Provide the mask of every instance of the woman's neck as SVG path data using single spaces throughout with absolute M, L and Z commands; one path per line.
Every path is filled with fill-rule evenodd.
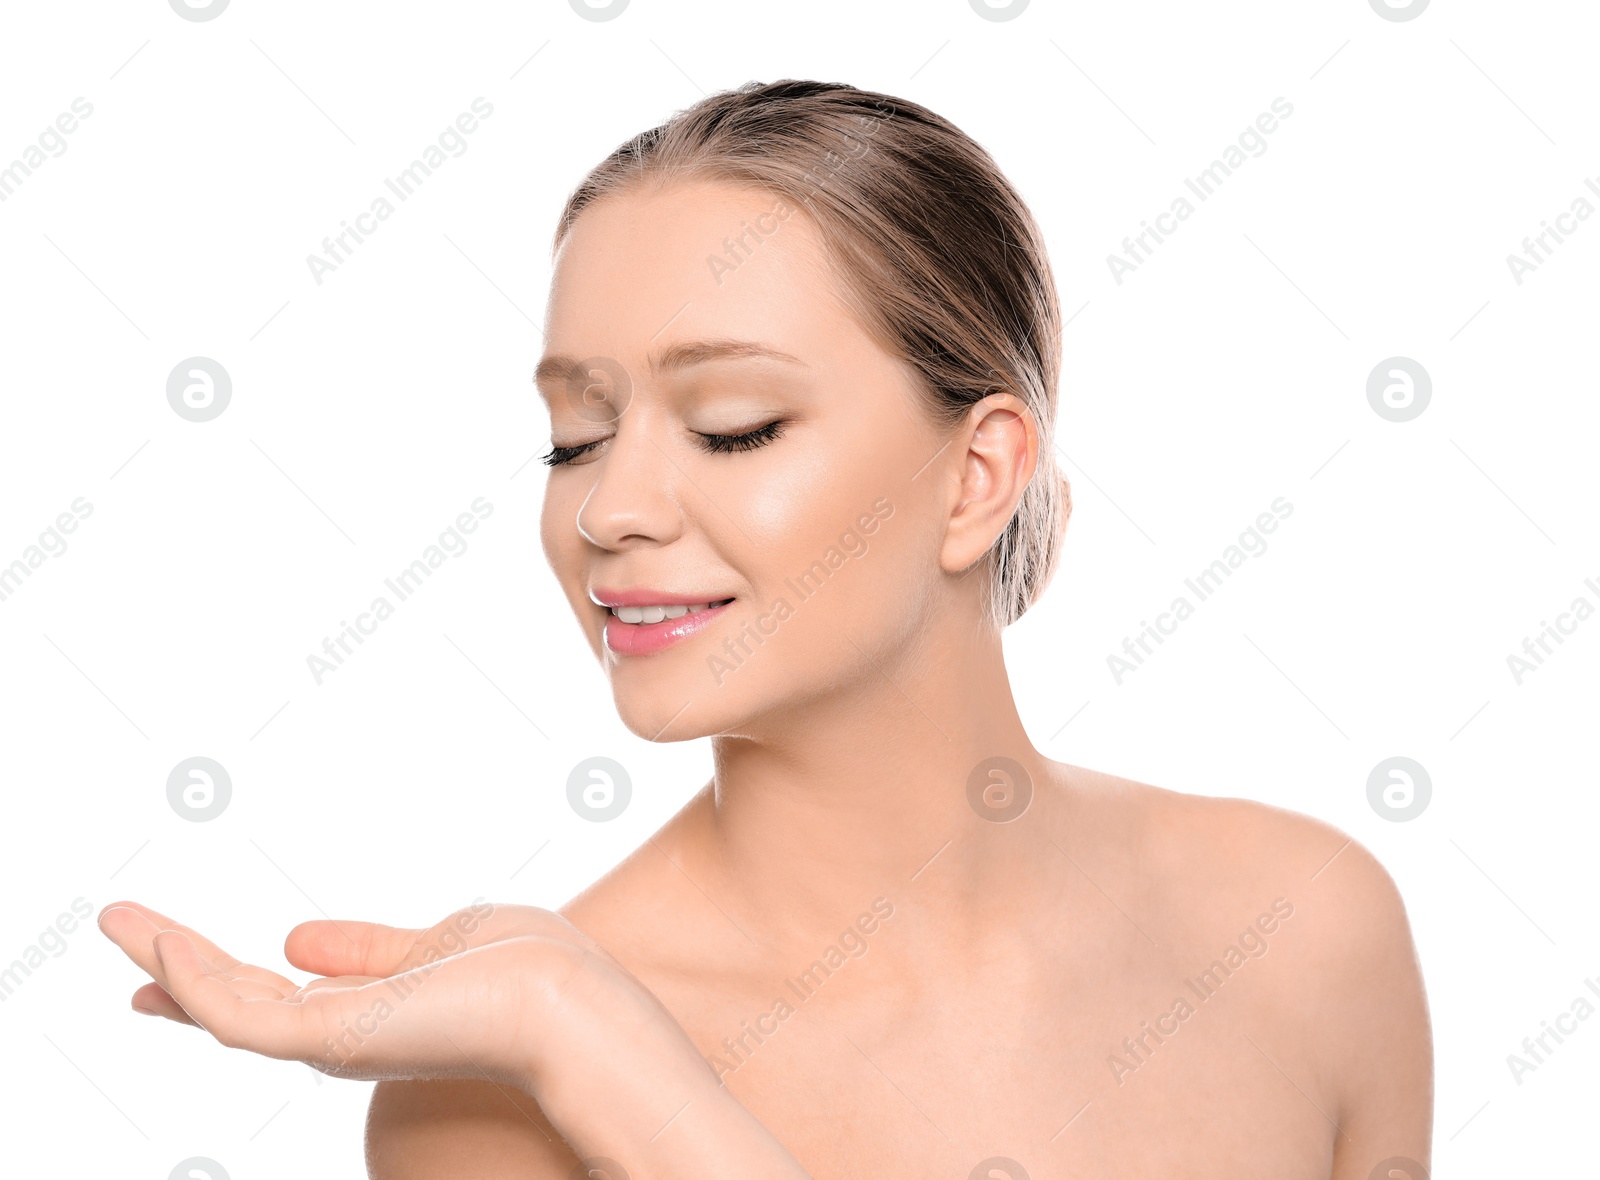
M 877 897 L 915 896 L 918 905 L 938 907 L 954 939 L 965 939 L 999 909 L 1015 917 L 1028 899 L 1031 866 L 1053 855 L 1048 821 L 1051 765 L 1032 748 L 1017 712 L 996 634 L 920 650 L 894 667 L 871 663 L 849 688 L 807 701 L 787 702 L 781 712 L 752 727 L 751 736 L 714 738 L 714 780 L 685 814 L 684 842 L 697 867 L 764 922 L 773 941 L 805 940 L 861 912 Z M 1008 822 L 1000 822 L 1029 798 L 1026 810 Z

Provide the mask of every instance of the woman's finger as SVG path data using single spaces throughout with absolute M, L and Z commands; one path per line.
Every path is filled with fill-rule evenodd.
M 183 1009 L 160 985 L 152 982 L 136 990 L 129 1005 L 136 1011 L 148 1015 L 160 1016 L 178 1022 L 198 1027 Z M 282 998 L 275 989 L 268 989 L 264 986 L 240 980 L 236 986 L 251 989 L 251 994 L 244 998 Z
M 386 977 L 405 969 L 405 961 L 427 931 L 392 927 L 374 923 L 350 921 L 316 920 L 302 923 L 293 928 L 286 938 L 284 952 L 286 959 L 295 967 L 326 977 L 359 976 Z
M 208 961 L 222 965 L 229 965 L 239 962 L 202 935 L 161 913 L 138 903 L 124 900 L 112 903 L 103 908 L 100 915 L 102 928 L 104 928 L 106 919 L 116 911 L 130 911 L 141 918 L 156 930 L 175 929 L 185 934 L 197 949 Z
M 560 939 L 583 938 L 567 920 L 554 912 L 534 907 L 479 903 L 458 911 L 428 929 L 398 928 L 367 922 L 321 920 L 302 923 L 289 932 L 285 945 L 285 956 L 295 967 L 324 976 L 367 975 L 385 977 L 493 942 L 529 935 Z
M 134 1010 L 144 1014 L 163 1017 L 167 1019 L 197 1027 L 194 1021 L 170 995 L 158 984 L 152 982 L 139 988 L 132 997 L 131 1005 Z
M 131 902 L 119 902 L 106 906 L 99 915 L 99 928 L 142 969 L 159 984 L 163 982 L 153 944 L 155 934 L 164 929 L 174 929 L 184 934 L 206 963 L 215 969 L 229 971 L 268 987 L 280 995 L 292 994 L 296 990 L 294 984 L 277 973 L 239 961 L 196 932 L 147 907 Z
M 99 916 L 99 928 L 143 971 L 147 973 L 157 985 L 164 987 L 166 983 L 165 975 L 155 948 L 155 938 L 163 928 L 151 920 L 143 909 L 125 905 L 115 905 L 103 909 Z
M 225 1046 L 240 1048 L 280 1059 L 308 1060 L 318 1038 L 308 1026 L 306 1006 L 278 997 L 245 998 L 238 993 L 238 982 L 229 982 L 210 970 L 188 937 L 177 930 L 162 930 L 152 940 L 167 992 L 195 1022 Z

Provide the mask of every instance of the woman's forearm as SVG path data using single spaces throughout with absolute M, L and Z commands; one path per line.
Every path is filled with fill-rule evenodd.
M 723 1084 L 679 1024 L 652 993 L 623 969 L 594 971 L 594 958 L 574 970 L 571 948 L 551 948 L 559 952 L 543 961 L 536 975 L 543 985 L 529 989 L 528 1013 L 521 1025 L 528 1066 L 524 1087 L 582 1160 L 615 1160 L 632 1180 L 809 1180 L 809 1175 L 780 1142 Z

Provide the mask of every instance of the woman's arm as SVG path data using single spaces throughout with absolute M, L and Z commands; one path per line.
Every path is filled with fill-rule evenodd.
M 102 911 L 101 926 L 154 980 L 136 993 L 135 1004 L 207 1030 L 224 1045 L 309 1064 L 337 1076 L 376 1079 L 423 1078 L 476 1079 L 529 1096 L 581 1160 L 614 1159 L 631 1179 L 807 1176 L 773 1136 L 724 1087 L 661 1002 L 607 953 L 556 913 L 527 907 L 474 907 L 422 932 L 361 923 L 310 922 L 295 928 L 285 951 L 294 965 L 325 975 L 302 988 L 270 971 L 239 962 L 196 933 L 129 902 Z M 460 1159 L 439 1175 L 459 1174 Z
M 1323 1030 L 1322 1040 L 1336 1081 L 1338 1099 L 1334 1162 L 1330 1180 L 1426 1180 L 1431 1164 L 1434 1089 L 1431 1026 L 1421 972 L 1404 904 L 1392 878 L 1363 846 L 1352 842 L 1316 881 L 1318 923 L 1326 924 L 1319 938 L 1315 985 L 1306 989 L 1307 1017 Z

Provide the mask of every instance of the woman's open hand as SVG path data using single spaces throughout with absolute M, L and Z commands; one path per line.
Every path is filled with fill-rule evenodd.
M 302 923 L 288 934 L 284 953 L 291 965 L 319 976 L 302 986 L 272 971 L 239 961 L 196 932 L 134 902 L 116 902 L 101 911 L 99 926 L 152 979 L 132 996 L 135 1009 L 203 1028 L 225 1046 L 306 1063 L 328 1074 L 361 1079 L 471 1078 L 512 1085 L 530 1094 L 576 1152 L 638 1161 L 652 1176 L 806 1176 L 771 1134 L 721 1086 L 705 1059 L 655 995 L 602 948 L 557 913 L 533 907 L 476 904 L 423 931 L 332 919 Z
M 134 992 L 135 1009 L 204 1028 L 223 1044 L 277 1058 L 299 1060 L 330 1074 L 360 1078 L 431 1077 L 486 1077 L 526 1088 L 533 1057 L 520 1031 L 571 987 L 592 988 L 603 982 L 625 987 L 632 979 L 610 956 L 559 915 L 543 909 L 476 904 L 423 931 L 360 922 L 312 921 L 292 929 L 284 953 L 291 964 L 319 976 L 302 986 L 268 969 L 241 962 L 203 936 L 138 903 L 117 902 L 101 911 L 100 927 L 153 980 Z

